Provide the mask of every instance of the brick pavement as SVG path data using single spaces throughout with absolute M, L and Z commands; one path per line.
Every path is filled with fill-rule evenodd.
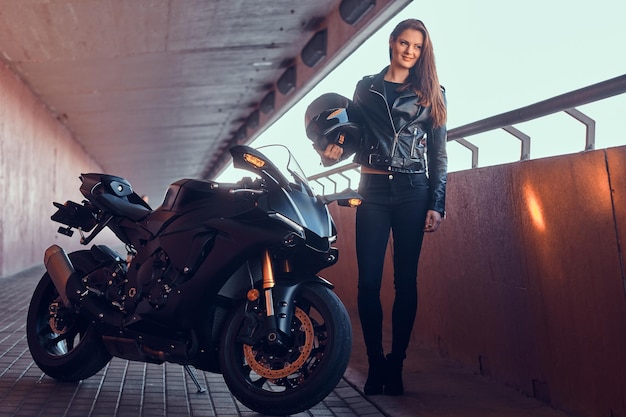
M 46 376 L 34 363 L 28 350 L 25 332 L 26 315 L 32 292 L 44 270 L 40 266 L 10 277 L 0 278 L 0 417 L 218 417 L 261 416 L 239 403 L 229 392 L 221 375 L 195 371 L 200 382 L 208 391 L 200 394 L 182 366 L 168 363 L 161 365 L 132 362 L 115 358 L 98 374 L 79 383 L 60 383 Z M 405 364 L 405 395 L 398 397 L 379 395 L 365 398 L 360 391 L 366 377 L 367 365 L 359 323 L 353 323 L 354 341 L 350 365 L 343 378 L 331 394 L 315 407 L 296 416 L 301 417 L 525 417 L 567 417 L 567 415 L 501 384 L 494 380 L 477 375 L 472 370 L 423 349 L 414 349 Z
M 196 375 L 202 385 L 208 388 L 206 393 L 199 393 L 182 366 L 168 363 L 164 365 L 147 364 L 114 358 L 104 369 L 94 376 L 79 383 L 60 383 L 45 375 L 34 363 L 28 349 L 25 331 L 27 311 L 32 292 L 43 272 L 43 267 L 36 267 L 15 275 L 0 279 L 0 417 L 7 417 L 178 417 L 197 416 L 214 417 L 261 416 L 239 403 L 229 392 L 221 375 L 196 370 Z M 308 411 L 300 413 L 297 417 L 349 417 L 356 416 L 379 417 L 386 416 L 347 381 L 343 379 L 329 396 L 322 402 Z

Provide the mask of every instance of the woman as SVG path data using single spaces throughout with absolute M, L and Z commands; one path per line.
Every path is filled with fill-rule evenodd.
M 391 34 L 389 41 L 390 65 L 377 75 L 367 76 L 356 85 L 353 103 L 363 116 L 361 145 L 353 160 L 361 165 L 360 193 L 365 200 L 356 212 L 356 246 L 359 275 L 358 280 L 358 307 L 368 359 L 369 369 L 364 391 L 366 395 L 382 394 L 401 395 L 404 391 L 401 373 L 417 310 L 417 268 L 424 232 L 436 232 L 444 217 L 447 170 L 446 143 L 447 139 L 445 98 L 443 89 L 439 84 L 432 45 L 427 29 L 420 20 L 410 19 L 398 24 Z M 392 312 L 392 343 L 390 353 L 385 357 L 382 344 L 382 324 L 383 318 L 380 295 L 384 259 L 390 230 L 393 236 L 393 256 L 395 296 Z M 339 159 L 344 151 L 338 144 L 331 144 L 325 149 L 324 156 L 331 159 Z

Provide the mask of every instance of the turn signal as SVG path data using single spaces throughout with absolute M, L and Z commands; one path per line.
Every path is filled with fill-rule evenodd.
M 350 207 L 355 207 L 359 206 L 362 202 L 362 200 L 357 198 L 352 198 L 348 200 L 348 203 Z
M 252 302 L 253 301 L 255 301 L 259 299 L 260 294 L 259 290 L 255 289 L 250 289 L 247 293 L 247 299 Z
M 257 168 L 262 168 L 266 163 L 264 160 L 253 155 L 252 154 L 244 153 L 243 156 L 244 160 L 250 164 Z

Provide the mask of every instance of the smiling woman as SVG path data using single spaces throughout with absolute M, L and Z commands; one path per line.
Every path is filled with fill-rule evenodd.
M 424 36 L 419 30 L 407 29 L 395 38 L 391 37 L 389 43 L 389 50 L 391 63 L 388 77 L 388 81 L 399 83 L 403 83 L 406 78 L 395 73 L 397 70 L 401 73 L 412 68 L 418 62 L 424 43 Z

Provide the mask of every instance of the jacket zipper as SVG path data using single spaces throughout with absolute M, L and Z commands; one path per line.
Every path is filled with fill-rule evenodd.
M 393 143 L 390 157 L 394 157 L 397 147 L 400 133 L 406 126 L 410 124 L 410 122 L 405 123 L 400 129 L 396 131 L 396 130 L 391 113 L 387 100 L 383 94 L 373 88 L 373 85 L 370 86 L 370 91 L 380 96 L 383 100 L 385 104 L 392 129 L 394 132 L 394 139 Z
M 400 129 L 396 131 L 396 127 L 393 123 L 393 118 L 391 115 L 391 110 L 384 95 L 378 91 L 374 90 L 373 86 L 370 86 L 370 92 L 377 94 L 382 98 L 384 103 L 387 110 L 387 116 L 389 116 L 389 123 L 393 132 L 393 144 L 391 147 L 391 153 L 390 157 L 393 157 L 396 153 L 396 149 L 398 146 L 398 138 L 400 135 L 400 133 L 408 123 L 405 123 Z

